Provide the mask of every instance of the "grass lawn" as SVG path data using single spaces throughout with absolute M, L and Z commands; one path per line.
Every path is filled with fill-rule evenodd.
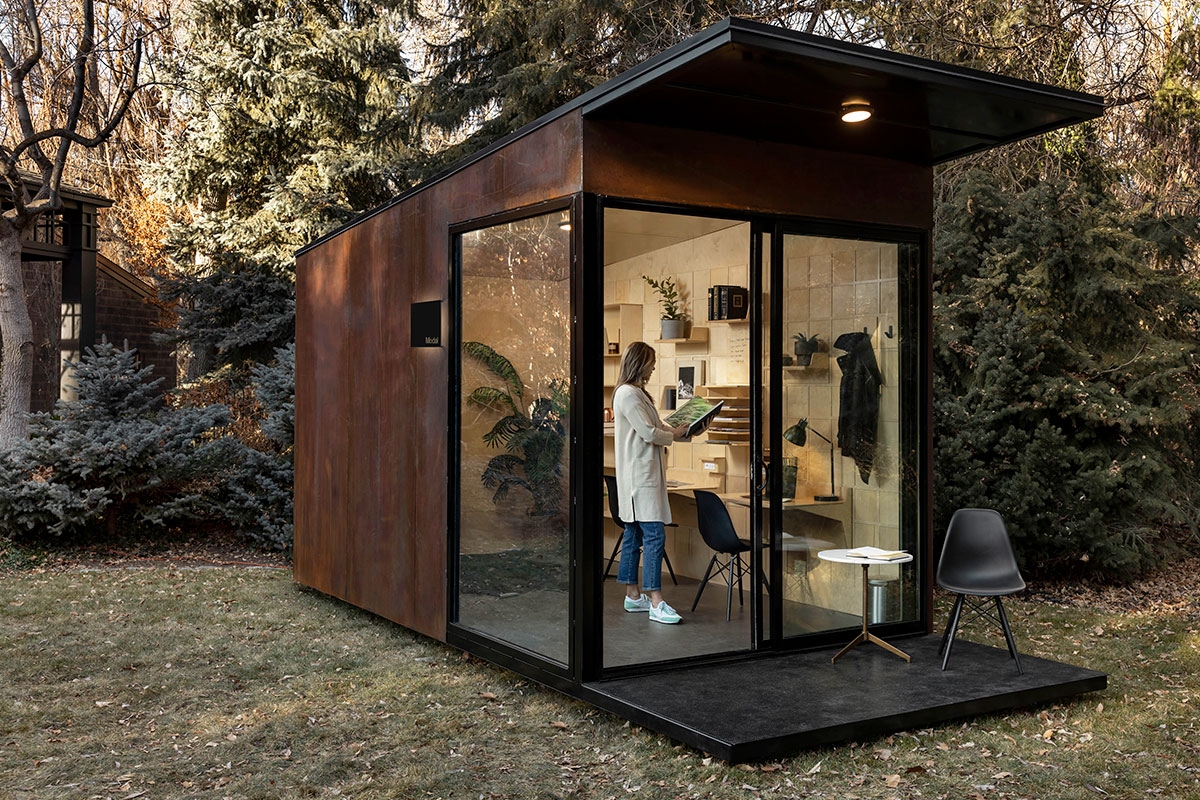
M 1200 798 L 1200 559 L 1157 585 L 1012 601 L 1010 612 L 1021 650 L 1109 672 L 1109 690 L 1076 701 L 805 753 L 786 761 L 731 767 L 330 598 L 297 587 L 286 568 L 23 569 L 1 572 L 3 672 L 0 702 L 0 798 L 284 798 L 350 796 L 358 798 L 985 798 Z

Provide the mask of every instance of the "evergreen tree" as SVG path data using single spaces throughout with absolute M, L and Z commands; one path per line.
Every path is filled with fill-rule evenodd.
M 59 401 L 52 412 L 30 415 L 30 438 L 0 458 L 0 526 L 11 532 L 64 534 L 102 527 L 112 535 L 119 525 L 138 527 L 195 516 L 213 485 L 212 477 L 225 462 L 229 444 L 218 432 L 229 420 L 228 410 L 222 405 L 175 409 L 164 405 L 159 379 L 150 379 L 152 367 L 138 367 L 136 351 L 118 349 L 106 341 L 89 350 L 74 368 L 78 391 L 77 401 Z
M 768 2 L 761 0 L 666 0 L 652 4 L 627 0 L 531 0 L 447 0 L 437 15 L 425 22 L 429 42 L 427 80 L 421 84 L 414 105 L 415 117 L 430 153 L 426 175 L 478 150 L 721 19 L 732 16 L 780 24 L 812 20 L 808 4 Z
M 252 358 L 264 359 L 293 337 L 293 259 L 296 249 L 394 195 L 411 182 L 406 171 L 409 75 L 402 47 L 406 12 L 400 0 L 200 0 L 188 8 L 182 27 L 189 32 L 178 67 L 183 90 L 175 97 L 185 118 L 185 131 L 173 145 L 160 175 L 164 196 L 190 213 L 173 227 L 169 248 L 177 275 L 167 284 L 167 298 L 184 300 L 180 336 L 198 349 L 214 349 L 210 366 Z
M 221 486 L 212 510 L 250 539 L 277 549 L 291 549 L 293 535 L 293 458 L 295 406 L 295 353 L 294 344 L 276 350 L 275 359 L 269 364 L 257 364 L 252 369 L 258 402 L 262 414 L 260 429 L 266 441 L 255 447 L 243 443 L 231 449 L 231 454 L 221 473 Z
M 1163 526 L 1188 520 L 1185 499 L 1197 492 L 1195 423 L 1200 422 L 1197 370 L 1199 297 L 1181 273 L 1182 260 L 1200 233 L 1194 219 L 1163 219 L 1124 210 L 1104 183 L 1049 181 L 1016 195 L 1003 190 L 993 176 L 975 171 L 951 198 L 935 243 L 935 410 L 936 528 L 943 528 L 955 507 L 994 506 L 1006 517 L 1013 540 L 1028 567 L 1050 568 L 1083 561 L 1107 571 L 1135 569 L 1155 562 L 1164 553 Z

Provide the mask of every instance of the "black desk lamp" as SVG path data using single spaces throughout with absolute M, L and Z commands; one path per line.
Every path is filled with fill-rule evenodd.
M 814 500 L 821 502 L 828 502 L 840 500 L 835 488 L 834 459 L 834 444 L 830 439 L 814 429 L 809 428 L 807 418 L 802 418 L 797 423 L 786 430 L 783 435 L 785 440 L 799 447 L 805 447 L 807 439 L 807 434 L 809 430 L 830 445 L 830 476 L 831 490 L 829 495 L 823 496 L 814 496 Z

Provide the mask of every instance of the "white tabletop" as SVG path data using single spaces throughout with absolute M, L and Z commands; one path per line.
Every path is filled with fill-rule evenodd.
M 826 561 L 866 565 L 877 565 L 900 564 L 911 562 L 913 558 L 913 554 L 907 554 L 901 558 L 890 560 L 872 558 L 852 557 L 847 554 L 862 548 L 844 548 L 840 549 L 823 550 L 818 553 L 819 558 Z

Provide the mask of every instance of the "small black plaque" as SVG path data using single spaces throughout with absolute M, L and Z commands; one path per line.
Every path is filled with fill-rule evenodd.
M 442 319 L 442 300 L 411 304 L 411 329 L 412 347 L 441 347 Z

